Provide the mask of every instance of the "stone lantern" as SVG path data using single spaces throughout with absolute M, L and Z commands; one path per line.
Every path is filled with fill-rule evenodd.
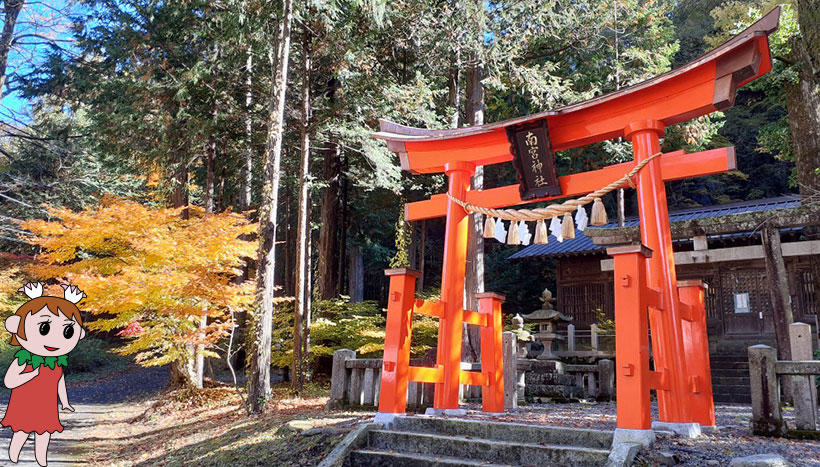
M 553 308 L 554 299 L 552 293 L 549 289 L 544 289 L 541 295 L 542 308 L 526 315 L 525 319 L 529 322 L 535 323 L 537 327 L 536 333 L 533 336 L 534 340 L 541 342 L 544 346 L 544 351 L 536 358 L 551 360 L 559 358 L 552 352 L 553 342 L 565 339 L 555 332 L 556 325 L 558 321 L 571 322 L 572 318 L 561 313 Z

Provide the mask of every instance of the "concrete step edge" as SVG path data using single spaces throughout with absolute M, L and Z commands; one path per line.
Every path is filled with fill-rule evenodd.
M 447 465 L 480 466 L 491 467 L 512 467 L 512 464 L 507 464 L 487 463 L 484 461 L 447 456 L 437 456 L 413 453 L 394 451 L 386 451 L 374 449 L 357 449 L 350 454 L 356 454 L 368 456 L 375 456 L 391 458 L 397 458 L 415 460 L 423 463 L 426 465 L 432 465 L 436 463 Z
M 499 446 L 512 446 L 535 449 L 542 449 L 601 454 L 608 455 L 610 449 L 594 448 L 578 445 L 568 445 L 531 443 L 510 441 L 473 437 L 468 437 L 456 435 L 446 435 L 438 433 L 431 433 L 407 431 L 382 430 L 376 429 L 369 432 L 369 436 L 390 435 L 400 435 L 425 438 L 431 440 L 443 440 L 472 443 L 482 443 Z
M 483 427 L 489 425 L 500 430 L 506 429 L 515 430 L 527 429 L 547 436 L 559 434 L 568 435 L 577 435 L 598 441 L 609 447 L 615 432 L 607 430 L 600 430 L 585 428 L 576 428 L 559 426 L 523 424 L 518 423 L 460 419 L 430 416 L 407 416 L 397 418 L 394 426 L 396 430 L 401 431 L 407 430 L 401 425 L 406 424 L 412 425 L 410 431 L 424 432 L 415 429 L 420 425 L 425 426 L 433 433 L 441 433 L 435 427 L 430 424 L 446 422 L 451 433 L 457 431 L 457 427 Z M 588 446 L 583 443 L 578 446 Z M 495 439 L 491 437 L 487 439 Z

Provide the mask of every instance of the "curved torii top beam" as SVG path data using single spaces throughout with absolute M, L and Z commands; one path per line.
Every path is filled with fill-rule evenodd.
M 372 136 L 388 141 L 388 148 L 400 156 L 402 169 L 417 173 L 442 173 L 446 162 L 468 161 L 480 166 L 513 160 L 505 128 L 510 126 L 545 119 L 548 125 L 552 149 L 558 151 L 624 136 L 624 128 L 631 123 L 646 120 L 660 121 L 667 126 L 731 107 L 734 103 L 737 88 L 769 72 L 772 68 L 768 37 L 778 26 L 780 10 L 779 6 L 745 30 L 718 47 L 686 65 L 648 80 L 599 97 L 550 111 L 473 127 L 437 130 L 410 127 L 380 119 L 380 130 Z

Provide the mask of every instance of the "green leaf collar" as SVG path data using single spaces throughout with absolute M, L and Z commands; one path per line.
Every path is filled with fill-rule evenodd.
M 19 365 L 23 365 L 26 363 L 30 363 L 33 369 L 39 368 L 42 364 L 53 370 L 57 366 L 67 367 L 67 355 L 43 357 L 31 353 L 25 349 L 20 349 L 15 355 Z

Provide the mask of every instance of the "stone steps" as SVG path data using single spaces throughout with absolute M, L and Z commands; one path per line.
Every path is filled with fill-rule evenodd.
M 710 367 L 713 369 L 739 369 L 748 371 L 748 361 L 727 360 L 715 361 L 710 361 Z
M 718 402 L 751 403 L 748 357 L 744 349 L 724 352 L 718 354 L 710 355 L 710 363 L 712 378 L 714 400 Z
M 362 449 L 351 452 L 350 465 L 354 466 L 403 467 L 427 466 L 432 467 L 478 466 L 493 467 L 503 467 L 512 466 L 509 464 L 491 464 L 484 461 L 472 461 L 453 457 L 437 456 L 399 452 L 391 452 L 376 450 Z
M 405 417 L 397 417 L 392 425 L 395 429 L 426 433 L 470 436 L 478 438 L 517 441 L 531 443 L 562 444 L 569 444 L 604 449 L 609 449 L 612 442 L 613 435 L 612 431 L 521 424 L 501 422 L 492 422 L 424 416 L 409 416 Z
M 364 442 L 351 452 L 345 463 L 346 466 L 469 466 L 481 465 L 597 466 L 606 464 L 612 443 L 613 433 L 604 431 L 469 420 L 460 420 L 442 417 L 416 416 L 399 416 L 392 420 L 388 427 L 376 428 L 368 431 Z
M 722 373 L 712 377 L 712 381 L 713 387 L 718 386 L 746 386 L 748 390 L 749 383 L 749 379 L 748 374 L 744 376 L 726 376 Z

